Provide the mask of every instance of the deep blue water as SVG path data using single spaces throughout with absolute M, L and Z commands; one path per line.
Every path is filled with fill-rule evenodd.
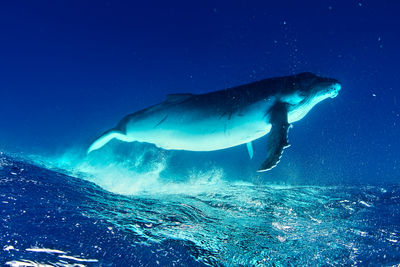
M 388 0 L 232 1 L 58 1 L 42 0 L 38 1 L 2 1 L 0 8 L 0 265 L 25 266 L 166 266 L 341 266 L 345 265 L 396 266 L 400 264 L 400 210 L 400 152 L 400 52 L 399 1 Z M 126 115 L 162 101 L 171 93 L 204 93 L 244 84 L 267 78 L 296 74 L 301 72 L 312 72 L 318 75 L 337 79 L 343 84 L 339 96 L 316 105 L 305 118 L 295 123 L 289 133 L 290 148 L 286 149 L 278 166 L 267 173 L 255 173 L 266 155 L 266 137 L 254 141 L 254 159 L 249 159 L 245 145 L 213 152 L 165 151 L 148 144 L 113 142 L 89 155 L 85 153 L 90 143 Z
M 151 231 L 151 218 L 142 217 L 135 209 L 139 206 L 143 206 L 152 200 L 126 198 L 106 192 L 94 184 L 29 164 L 7 158 L 3 155 L 0 160 L 1 236 L 0 241 L 2 248 L 0 259 L 0 265 L 21 266 L 32 266 L 28 264 L 46 264 L 60 266 L 67 266 L 67 264 L 81 264 L 91 266 L 183 266 L 187 265 L 202 266 L 192 258 L 199 253 L 194 247 L 195 253 L 191 255 L 190 250 L 193 246 L 189 240 L 186 248 L 184 240 L 165 239 L 158 242 L 149 242 L 148 237 L 135 229 L 135 225 L 144 232 Z M 37 247 L 43 251 L 31 251 Z M 150 205 L 146 212 L 152 213 Z
M 400 185 L 370 186 L 257 186 L 247 183 L 228 183 L 221 181 L 198 182 L 195 187 L 181 184 L 181 192 L 148 192 L 127 196 L 110 193 L 90 182 L 7 157 L 3 154 L 0 159 L 0 191 L 1 233 L 0 242 L 2 249 L 0 259 L 1 265 L 18 266 L 34 266 L 29 264 L 48 264 L 52 266 L 65 266 L 78 263 L 87 266 L 201 266 L 205 265 L 246 266 L 303 266 L 308 265 L 339 266 L 362 265 L 394 265 L 400 263 Z

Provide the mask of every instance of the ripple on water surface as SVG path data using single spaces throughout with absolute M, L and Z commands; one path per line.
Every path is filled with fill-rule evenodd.
M 272 265 L 307 265 L 398 264 L 400 260 L 399 244 L 400 218 L 400 187 L 395 185 L 382 187 L 290 187 L 260 186 L 244 183 L 229 183 L 221 179 L 209 179 L 197 184 L 177 184 L 169 186 L 181 189 L 152 192 L 147 191 L 131 196 L 110 193 L 89 182 L 60 174 L 24 163 L 2 159 L 0 170 L 0 201 L 2 209 L 2 241 L 4 263 L 17 266 L 18 262 L 38 262 L 42 263 L 63 262 L 87 265 L 95 264 L 106 265 L 121 259 L 139 264 L 182 265 Z

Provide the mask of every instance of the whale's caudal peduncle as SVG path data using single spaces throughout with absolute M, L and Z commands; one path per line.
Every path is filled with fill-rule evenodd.
M 136 112 L 127 116 L 114 128 L 106 132 L 92 143 L 88 150 L 88 153 L 101 148 L 113 139 L 129 142 L 135 141 L 151 143 L 163 149 L 198 151 L 212 151 L 247 144 L 249 155 L 253 156 L 252 141 L 268 134 L 267 147 L 267 156 L 258 171 L 266 171 L 276 166 L 280 159 L 284 148 L 289 146 L 287 135 L 291 124 L 301 119 L 318 103 L 325 99 L 336 97 L 341 87 L 340 83 L 335 79 L 320 77 L 311 73 L 301 73 L 297 75 L 267 79 L 248 84 L 206 94 L 178 94 L 168 95 L 164 102 Z

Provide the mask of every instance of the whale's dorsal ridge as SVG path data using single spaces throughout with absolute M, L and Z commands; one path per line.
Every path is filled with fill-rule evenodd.
M 195 94 L 187 93 L 179 93 L 175 94 L 169 94 L 167 95 L 165 100 L 166 102 L 181 101 L 185 100 L 193 96 Z

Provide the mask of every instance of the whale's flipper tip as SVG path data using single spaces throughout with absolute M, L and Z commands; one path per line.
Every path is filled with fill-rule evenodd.
M 270 170 L 277 166 L 277 164 L 280 162 L 281 154 L 282 156 L 281 152 L 278 154 L 271 154 L 263 163 L 257 171 L 258 172 L 265 172 Z
M 99 149 L 105 145 L 110 141 L 115 138 L 124 141 L 128 141 L 126 137 L 127 136 L 123 134 L 119 131 L 114 129 L 111 129 L 103 134 L 92 143 L 89 147 L 87 151 L 87 155 L 93 151 Z

